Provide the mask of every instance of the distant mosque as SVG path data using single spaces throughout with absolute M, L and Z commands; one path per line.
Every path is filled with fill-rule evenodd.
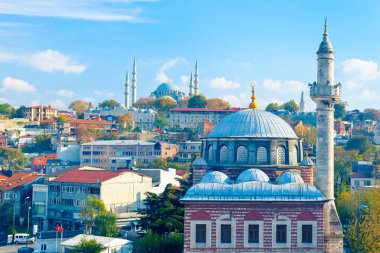
M 177 85 L 170 83 L 164 83 L 160 84 L 156 89 L 156 90 L 152 92 L 150 96 L 156 98 L 169 97 L 173 99 L 178 103 L 186 97 L 186 93 L 181 90 Z M 137 99 L 137 78 L 136 63 L 135 59 L 133 64 L 132 79 L 132 86 L 130 87 L 129 78 L 128 71 L 126 77 L 125 90 L 124 95 L 125 93 L 125 103 L 124 105 L 127 109 L 131 107 L 136 103 Z M 199 94 L 199 75 L 198 64 L 196 60 L 194 79 L 193 83 L 193 75 L 192 72 L 190 76 L 189 91 L 189 97 Z M 132 101 L 130 101 L 130 89 L 131 87 L 132 93 Z

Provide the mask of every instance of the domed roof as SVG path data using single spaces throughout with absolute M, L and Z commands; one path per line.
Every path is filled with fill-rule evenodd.
M 308 157 L 306 157 L 301 161 L 300 165 L 303 166 L 314 166 L 314 164 L 312 160 Z
M 249 109 L 234 113 L 227 117 L 222 120 L 206 138 L 236 137 L 245 137 L 268 138 L 282 138 L 299 139 L 295 133 L 288 123 L 278 116 L 266 111 L 255 109 Z
M 242 172 L 238 177 L 235 182 L 236 183 L 249 182 L 254 181 L 265 182 L 269 182 L 270 179 L 269 178 L 262 170 L 251 168 L 253 169 L 248 169 Z
M 230 182 L 230 180 L 228 176 L 222 172 L 217 171 L 213 171 L 208 173 L 201 179 L 200 183 L 220 183 L 229 184 Z
M 168 83 L 162 83 L 157 87 L 156 91 L 161 91 L 172 90 L 176 91 L 180 90 L 178 86 L 174 84 Z
M 304 182 L 302 178 L 297 172 L 293 171 L 287 171 L 283 173 L 276 179 L 277 184 L 281 184 L 298 183 L 304 183 Z

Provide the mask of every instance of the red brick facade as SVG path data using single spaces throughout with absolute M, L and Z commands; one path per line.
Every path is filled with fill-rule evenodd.
M 224 202 L 209 202 L 207 203 L 186 203 L 185 213 L 184 236 L 185 240 L 184 245 L 184 252 L 279 252 L 323 252 L 324 246 L 324 223 L 323 225 L 324 215 L 323 208 L 324 202 L 312 202 L 308 203 L 302 202 L 295 203 L 287 202 L 266 202 L 246 203 L 240 202 L 235 204 Z M 221 216 L 226 214 L 236 220 L 236 237 L 235 248 L 223 248 L 217 247 L 217 235 L 216 220 Z M 290 219 L 291 223 L 290 233 L 291 243 L 290 247 L 282 248 L 272 248 L 272 223 L 277 217 L 280 222 L 282 215 Z M 191 235 L 191 220 L 203 221 L 207 220 L 211 221 L 211 247 L 205 248 L 191 248 L 191 238 L 194 234 Z M 244 246 L 244 220 L 259 220 L 263 221 L 263 248 L 248 248 Z M 297 228 L 297 221 L 311 221 L 316 222 L 316 244 L 312 247 L 299 247 L 297 240 L 297 233 L 301 233 Z

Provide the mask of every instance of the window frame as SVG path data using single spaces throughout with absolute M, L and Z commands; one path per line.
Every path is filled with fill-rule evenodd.
M 235 248 L 236 242 L 236 219 L 230 214 L 223 214 L 225 215 L 221 215 L 216 221 L 216 247 L 221 248 Z M 221 243 L 221 225 L 231 225 L 231 243 Z
M 195 227 L 195 242 L 198 243 L 206 243 L 207 241 L 206 235 L 207 225 L 205 224 L 196 224 Z M 197 226 L 202 226 L 202 228 L 201 228 Z M 199 232 L 201 233 L 198 233 Z
M 309 221 L 305 220 L 307 221 L 297 221 L 297 247 L 317 247 L 317 221 Z M 302 226 L 304 225 L 312 225 L 312 243 L 303 243 L 302 240 Z
M 207 248 L 211 247 L 211 221 L 207 220 L 191 220 L 190 223 L 190 248 Z M 198 224 L 205 224 L 206 226 L 206 235 L 205 233 L 206 242 L 204 243 L 197 243 L 196 240 L 196 225 L 200 225 Z
M 263 235 L 264 222 L 261 220 L 245 220 L 244 223 L 244 246 L 245 248 L 252 247 L 259 248 L 263 248 L 263 244 L 264 234 Z M 249 225 L 258 225 L 259 227 L 259 242 L 257 243 L 250 243 L 249 240 Z
M 286 216 L 277 216 L 279 217 L 275 217 L 272 221 L 272 248 L 290 248 L 291 246 L 291 219 Z M 277 225 L 286 225 L 286 243 L 277 243 Z

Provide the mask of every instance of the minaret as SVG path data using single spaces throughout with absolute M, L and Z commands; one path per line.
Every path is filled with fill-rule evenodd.
M 192 78 L 192 71 L 190 76 L 189 91 L 189 95 L 191 98 L 194 94 L 194 88 Z
M 136 60 L 134 59 L 133 69 L 132 76 L 132 106 L 136 103 L 137 99 L 137 78 L 136 74 L 137 76 L 136 65 Z
M 324 209 L 325 215 L 324 221 L 325 227 L 324 238 L 325 236 L 325 248 L 324 252 L 330 253 L 343 251 L 343 234 L 342 229 L 334 202 L 334 139 L 334 105 L 341 100 L 341 83 L 334 85 L 334 52 L 327 33 L 327 21 L 325 18 L 325 25 L 323 39 L 317 52 L 318 58 L 317 57 L 318 65 L 317 82 L 310 84 L 310 94 L 311 98 L 317 105 L 316 113 L 317 121 L 316 169 L 316 186 L 329 201 L 325 205 Z
M 305 112 L 305 106 L 304 95 L 304 91 L 301 92 L 300 107 L 300 111 L 301 113 Z
M 129 109 L 128 108 L 130 107 L 130 90 L 129 79 L 128 70 L 126 76 L 125 91 L 125 108 Z
M 199 78 L 198 65 L 196 60 L 195 70 L 194 77 L 194 95 L 198 95 L 199 85 Z
M 249 105 L 249 108 L 252 109 L 258 109 L 258 105 L 255 99 L 256 99 L 255 94 L 254 87 L 255 89 L 255 84 L 251 84 L 252 91 L 251 102 Z

